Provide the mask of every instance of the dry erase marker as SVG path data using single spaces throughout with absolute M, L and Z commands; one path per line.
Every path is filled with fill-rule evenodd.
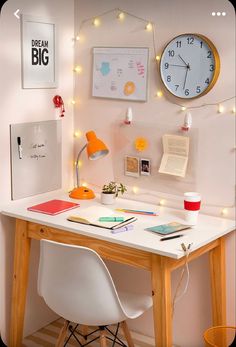
M 18 151 L 19 159 L 22 159 L 22 148 L 21 141 L 21 137 L 17 137 Z
M 164 241 L 173 239 L 185 236 L 182 234 L 180 235 L 178 235 L 166 237 L 160 239 L 160 241 Z
M 132 225 L 128 225 L 117 229 L 111 230 L 111 233 L 116 234 L 121 232 L 130 231 L 128 230 L 133 230 L 134 226 Z

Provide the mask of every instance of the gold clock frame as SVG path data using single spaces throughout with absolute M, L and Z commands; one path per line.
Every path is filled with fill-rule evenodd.
M 204 35 L 196 33 L 186 33 L 175 36 L 174 38 L 173 38 L 167 43 L 162 51 L 161 56 L 159 62 L 159 71 L 162 83 L 165 88 L 171 95 L 184 100 L 189 100 L 193 99 L 198 98 L 206 94 L 213 88 L 217 81 L 220 71 L 220 59 L 219 54 L 215 46 L 211 40 Z M 196 36 L 203 40 L 207 43 L 211 50 L 213 54 L 215 62 L 215 68 L 214 72 L 213 77 L 207 88 L 199 95 L 194 96 L 190 98 L 186 98 L 177 96 L 170 91 L 166 86 L 162 78 L 161 71 L 161 65 L 163 54 L 169 44 L 174 40 L 180 37 L 186 35 L 191 35 Z

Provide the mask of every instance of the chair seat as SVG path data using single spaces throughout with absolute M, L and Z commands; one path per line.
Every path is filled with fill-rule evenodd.
M 133 319 L 138 317 L 144 313 L 147 309 L 151 308 L 153 304 L 152 297 L 147 295 L 130 293 L 128 292 L 118 291 L 118 295 L 122 305 L 123 309 L 125 312 L 127 316 L 127 318 Z

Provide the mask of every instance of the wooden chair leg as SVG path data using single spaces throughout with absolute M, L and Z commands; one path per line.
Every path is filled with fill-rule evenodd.
M 127 321 L 123 321 L 120 323 L 122 328 L 123 332 L 124 335 L 129 347 L 135 347 L 134 343 L 131 336 L 128 326 L 126 322 Z
M 65 339 L 67 335 L 68 328 L 70 323 L 67 319 L 66 321 L 65 319 L 64 324 L 60 331 L 55 347 L 62 347 L 64 345 Z
M 104 330 L 100 330 L 100 346 L 103 347 L 107 347 L 107 346 L 106 331 Z

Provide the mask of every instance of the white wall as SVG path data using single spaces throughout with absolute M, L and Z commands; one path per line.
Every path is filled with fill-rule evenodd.
M 82 73 L 77 76 L 75 94 L 77 99 L 75 119 L 75 129 L 84 132 L 93 129 L 114 150 L 111 128 L 112 124 L 123 120 L 128 106 L 132 106 L 135 121 L 158 127 L 163 124 L 178 128 L 182 124 L 184 115 L 174 102 L 180 102 L 166 93 L 160 99 L 155 96 L 157 90 L 162 88 L 161 82 L 154 60 L 152 41 L 152 34 L 144 30 L 145 24 L 136 19 L 128 17 L 122 24 L 116 20 L 116 13 L 112 12 L 101 17 L 101 25 L 96 29 L 90 21 L 84 23 L 80 33 L 81 39 L 77 44 L 76 55 L 76 63 L 82 65 Z M 179 34 L 190 32 L 203 34 L 210 38 L 218 49 L 221 61 L 221 72 L 215 87 L 206 95 L 195 100 L 183 102 L 184 106 L 196 106 L 208 103 L 215 103 L 235 95 L 235 28 L 234 9 L 227 0 L 178 0 L 174 1 L 168 0 L 98 0 L 76 0 L 76 27 L 77 31 L 83 21 L 118 7 L 137 16 L 154 22 L 156 27 L 156 47 L 159 54 L 166 43 Z M 225 111 L 222 115 L 217 112 L 217 106 L 207 106 L 192 110 L 193 126 L 198 132 L 197 151 L 196 179 L 195 186 L 203 197 L 204 207 L 212 208 L 212 213 L 219 216 L 223 206 L 233 207 L 235 194 L 234 159 L 235 155 L 234 142 L 235 117 L 232 113 L 233 99 L 224 103 Z M 91 96 L 92 47 L 150 47 L 149 88 L 148 102 L 143 103 L 93 98 Z M 204 256 L 190 264 L 190 280 L 189 289 L 182 301 L 177 304 L 174 319 L 174 342 L 183 347 L 199 347 L 203 345 L 202 332 L 211 325 L 210 291 L 208 258 Z M 112 155 L 96 162 L 83 161 L 81 177 L 93 185 L 97 188 L 117 176 L 113 169 Z M 118 281 L 119 286 L 145 292 L 150 291 L 150 277 L 147 273 L 118 265 L 111 265 L 111 269 Z M 235 286 L 235 237 L 232 233 L 227 239 L 227 294 L 228 324 L 235 324 Z M 150 311 L 142 318 L 130 324 L 133 329 L 152 336 L 152 315 Z M 226 11 L 226 17 L 212 17 L 212 11 Z M 176 286 L 180 272 L 176 271 L 173 276 L 173 290 Z M 83 135 L 75 144 L 79 149 L 85 141 Z M 179 181 L 173 180 L 172 188 L 174 191 Z M 234 219 L 234 208 L 230 208 L 230 216 Z M 134 180 L 132 184 L 138 186 L 138 180 Z M 151 189 L 155 193 L 155 184 Z M 162 186 L 164 192 L 167 188 Z
M 73 139 L 73 109 L 69 102 L 73 97 L 73 44 L 72 39 L 74 35 L 74 0 L 59 1 L 55 0 L 43 0 L 39 1 L 25 0 L 8 0 L 3 7 L 0 18 L 0 40 L 1 44 L 0 63 L 0 90 L 1 112 L 0 141 L 0 207 L 11 200 L 10 147 L 9 124 L 13 123 L 30 122 L 55 119 L 56 113 L 52 101 L 53 96 L 57 94 L 61 95 L 65 102 L 66 113 L 62 123 L 62 186 L 66 189 L 72 185 Z M 21 89 L 21 54 L 20 21 L 13 14 L 18 8 L 21 13 L 43 18 L 53 18 L 57 24 L 58 44 L 58 89 Z M 2 337 L 5 342 L 8 334 L 11 290 L 11 279 L 13 259 L 14 233 L 14 224 L 9 218 L 1 217 L 0 226 L 0 329 Z M 34 242 L 31 255 L 30 284 L 28 294 L 25 330 L 25 334 L 29 334 L 53 319 L 56 316 L 49 311 L 37 295 L 36 286 L 38 251 L 38 244 Z

